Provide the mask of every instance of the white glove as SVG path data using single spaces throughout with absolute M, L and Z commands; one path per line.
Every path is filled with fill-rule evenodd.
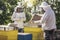
M 34 21 L 34 23 L 39 23 L 39 21 Z

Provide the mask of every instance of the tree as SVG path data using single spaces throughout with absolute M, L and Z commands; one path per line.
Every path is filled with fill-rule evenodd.
M 17 1 L 18 0 L 0 0 L 0 12 L 2 11 L 2 13 L 0 13 L 0 19 L 0 24 L 6 24 L 13 21 L 11 21 L 11 16 L 14 10 L 15 5 L 16 7 Z

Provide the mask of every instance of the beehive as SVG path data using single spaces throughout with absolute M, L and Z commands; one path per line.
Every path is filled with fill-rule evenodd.
M 44 34 L 43 36 L 44 33 L 42 29 L 40 28 L 30 28 L 32 27 L 28 28 L 30 27 L 25 27 L 24 30 L 25 33 L 31 33 L 32 35 L 32 40 L 44 40 Z
M 0 36 L 1 39 L 12 40 L 17 40 L 18 31 L 16 30 L 12 30 L 8 31 L 0 31 L 0 32 L 1 38 Z

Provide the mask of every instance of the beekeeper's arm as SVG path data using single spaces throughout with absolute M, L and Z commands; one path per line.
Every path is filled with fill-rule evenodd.
M 14 15 L 16 15 L 14 11 L 11 18 L 12 22 L 13 21 L 17 20 L 15 18 L 16 16 Z
M 23 14 L 23 16 L 24 22 L 26 20 L 26 16 L 24 12 Z
M 44 14 L 41 19 L 42 20 L 34 21 L 34 23 L 41 23 L 41 24 L 46 22 L 48 19 L 48 13 L 44 13 Z
M 16 12 L 16 10 L 18 6 L 17 5 L 14 9 L 14 12 Z

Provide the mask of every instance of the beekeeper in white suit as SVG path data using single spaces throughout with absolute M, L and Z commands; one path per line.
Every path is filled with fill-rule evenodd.
M 40 9 L 41 7 L 43 11 L 44 9 L 44 14 L 41 19 L 42 20 L 36 21 L 33 22 L 36 23 L 40 22 L 42 25 L 42 27 L 45 33 L 45 40 L 54 40 L 53 36 L 54 32 L 56 29 L 56 19 L 55 14 L 51 7 L 50 8 L 50 4 L 49 6 L 46 2 L 42 2 L 41 6 L 40 4 Z
M 24 11 L 22 6 L 20 2 L 17 3 L 19 4 L 15 7 L 12 17 L 11 18 L 13 22 L 14 20 L 14 24 L 16 24 L 18 28 L 18 32 L 23 32 L 24 25 L 23 21 L 27 20 L 26 19 L 25 14 L 23 11 Z

